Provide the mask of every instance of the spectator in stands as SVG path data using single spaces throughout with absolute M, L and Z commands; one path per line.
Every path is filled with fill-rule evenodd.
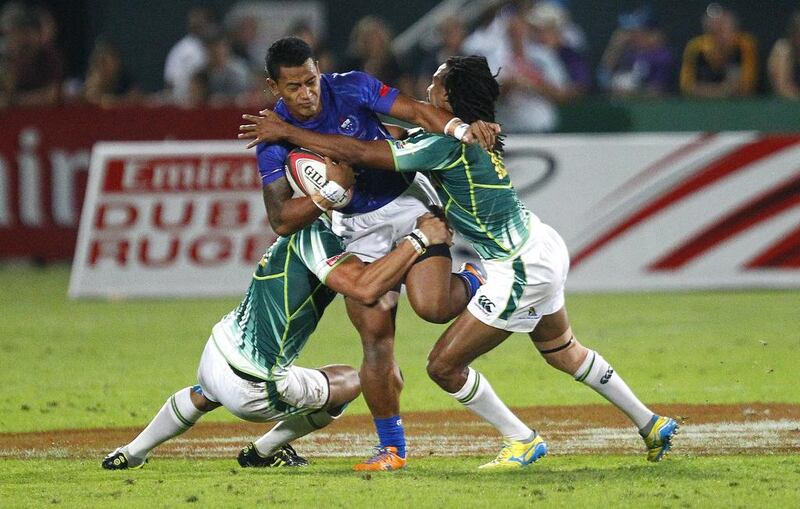
M 774 91 L 778 96 L 789 99 L 800 99 L 800 9 L 791 16 L 787 29 L 786 37 L 778 40 L 773 47 L 768 60 L 768 69 L 770 81 Z
M 206 70 L 208 74 L 208 82 L 209 104 L 216 106 L 231 104 L 242 104 L 246 95 L 254 86 L 250 71 L 245 61 L 232 54 L 229 39 L 220 32 L 209 37 L 207 41 L 208 63 Z
M 392 32 L 384 21 L 375 16 L 366 16 L 357 22 L 350 35 L 349 54 L 349 61 L 345 67 L 349 70 L 363 70 L 385 83 L 393 86 L 406 95 L 413 95 L 413 82 L 409 74 L 404 71 L 391 49 Z
M 668 46 L 655 16 L 649 7 L 645 7 L 620 15 L 618 19 L 618 26 L 603 54 L 598 73 L 598 80 L 601 88 L 615 96 L 641 96 L 654 97 L 666 95 L 670 91 L 674 70 L 674 56 Z
M 248 66 L 251 70 L 263 73 L 264 69 L 264 53 L 263 46 L 259 41 L 259 31 L 260 33 L 259 21 L 255 16 L 249 15 L 243 15 L 227 20 L 226 21 L 227 31 L 230 43 L 232 54 L 246 62 Z
M 63 60 L 59 51 L 50 41 L 49 33 L 43 33 L 40 12 L 36 10 L 13 4 L 8 9 L 4 9 L 2 18 L 5 37 L 3 52 L 0 56 L 0 109 L 10 105 L 31 106 L 50 105 L 59 102 L 63 76 Z
M 124 69 L 118 48 L 108 41 L 100 39 L 96 44 L 89 58 L 89 62 L 83 89 L 83 96 L 87 102 L 105 107 L 136 102 L 142 99 L 142 91 Z
M 284 36 L 299 38 L 308 44 L 312 49 L 312 53 L 317 59 L 318 65 L 321 73 L 328 73 L 335 72 L 337 66 L 337 62 L 334 54 L 330 51 L 322 38 L 307 21 L 301 19 L 295 22 Z
M 498 105 L 497 116 L 506 132 L 546 132 L 554 130 L 557 126 L 558 119 L 556 103 L 566 100 L 570 97 L 570 80 L 566 69 L 557 52 L 551 48 L 531 39 L 532 27 L 522 15 L 518 14 L 509 18 L 507 35 L 508 51 L 499 76 L 503 94 Z
M 445 19 L 439 24 L 437 32 L 439 43 L 428 51 L 422 51 L 417 60 L 415 71 L 415 96 L 421 99 L 427 97 L 427 88 L 431 81 L 431 77 L 442 63 L 452 56 L 463 54 L 462 45 L 467 34 L 464 25 L 458 17 L 453 16 Z
M 173 102 L 177 104 L 186 104 L 188 100 L 188 91 L 190 82 L 195 73 L 204 67 L 208 60 L 208 54 L 204 40 L 215 31 L 215 16 L 209 8 L 203 7 L 194 7 L 187 13 L 187 34 L 174 45 L 167 55 L 164 71 L 164 78 L 166 87 L 171 96 Z
M 585 56 L 565 39 L 565 29 L 569 21 L 568 12 L 556 2 L 537 2 L 528 14 L 528 20 L 533 29 L 532 35 L 535 42 L 554 52 L 562 63 L 568 75 L 568 81 L 563 90 L 555 97 L 557 101 L 563 102 L 581 97 L 586 93 L 591 84 L 591 71 Z
M 185 101 L 180 104 L 183 108 L 199 108 L 207 105 L 210 99 L 209 86 L 209 74 L 207 69 L 203 68 L 193 74 L 189 81 L 187 89 L 187 95 Z
M 757 81 L 757 54 L 755 41 L 752 35 L 739 31 L 737 19 L 733 12 L 714 3 L 707 7 L 703 20 L 704 34 L 691 40 L 685 48 L 680 76 L 680 86 L 682 93 L 689 96 L 717 98 L 749 95 L 754 92 Z

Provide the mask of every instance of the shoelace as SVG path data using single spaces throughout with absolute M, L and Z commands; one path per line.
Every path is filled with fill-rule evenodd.
M 365 463 L 369 464 L 374 463 L 381 461 L 386 457 L 392 455 L 393 453 L 384 447 L 378 446 L 374 448 L 375 450 L 375 454 L 372 458 L 368 459 Z
M 503 446 L 497 457 L 491 463 L 498 463 L 509 458 L 512 454 L 511 453 L 511 443 L 504 440 Z

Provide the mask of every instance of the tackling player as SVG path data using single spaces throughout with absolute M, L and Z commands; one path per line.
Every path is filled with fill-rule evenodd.
M 488 277 L 464 311 L 438 340 L 428 358 L 428 376 L 457 400 L 495 426 L 504 437 L 504 445 L 497 458 L 480 468 L 516 468 L 532 463 L 548 451 L 541 437 L 516 417 L 497 396 L 484 376 L 468 366 L 473 360 L 502 343 L 512 332 L 526 332 L 547 362 L 595 390 L 623 411 L 634 422 L 645 442 L 649 461 L 659 461 L 671 446 L 671 440 L 679 425 L 671 418 L 656 415 L 638 400 L 620 376 L 600 354 L 581 345 L 573 334 L 565 308 L 564 287 L 570 262 L 567 249 L 557 231 L 544 224 L 519 201 L 503 163 L 501 142 L 488 152 L 476 146 L 466 146 L 439 134 L 412 131 L 406 140 L 365 142 L 337 136 L 325 136 L 288 125 L 269 112 L 255 122 L 253 131 L 259 139 L 278 140 L 298 144 L 334 158 L 367 167 L 400 171 L 426 170 L 441 198 L 449 224 L 470 242 L 482 259 Z M 449 110 L 469 123 L 478 119 L 494 122 L 495 103 L 500 89 L 483 57 L 452 57 L 437 70 L 428 89 L 429 102 Z
M 267 251 L 256 268 L 249 288 L 242 302 L 215 325 L 200 360 L 197 385 L 180 390 L 170 397 L 150 423 L 133 441 L 109 454 L 102 462 L 102 468 L 115 470 L 142 467 L 151 449 L 185 432 L 206 413 L 222 405 L 241 419 L 256 422 L 279 421 L 270 431 L 240 452 L 238 460 L 242 467 L 299 466 L 307 464 L 288 443 L 331 423 L 360 392 L 359 378 L 352 366 L 330 365 L 314 370 L 296 366 L 294 362 L 337 292 L 368 306 L 398 283 L 428 245 L 451 242 L 452 235 L 442 219 L 427 214 L 417 219 L 417 229 L 386 256 L 368 265 L 346 252 L 340 239 L 331 232 L 327 216 L 294 233 L 278 239 Z
M 422 126 L 432 132 L 446 132 L 466 141 L 478 139 L 487 147 L 494 143 L 494 127 L 479 121 L 470 126 L 446 111 L 408 98 L 364 72 L 321 75 L 308 45 L 299 39 L 289 37 L 277 41 L 269 48 L 266 59 L 267 83 L 274 95 L 280 98 L 273 111 L 288 123 L 323 133 L 341 134 L 365 140 L 381 140 L 391 138 L 390 132 L 399 133 L 404 129 L 384 126 L 375 114 L 381 113 Z M 415 218 L 439 201 L 426 177 L 412 173 L 376 174 L 357 167 L 353 199 L 346 207 L 332 214 L 333 232 L 342 237 L 346 248 L 365 262 L 371 262 L 388 252 L 394 243 L 413 229 Z M 373 416 L 381 446 L 374 457 L 355 466 L 355 470 L 392 470 L 403 467 L 406 461 L 404 432 L 400 415 L 399 397 L 403 383 L 393 352 L 395 330 L 396 294 L 387 306 L 368 306 L 351 299 L 346 300 L 348 315 L 360 334 L 364 353 L 360 374 L 364 397 Z M 408 273 L 405 282 L 412 307 L 423 319 L 444 324 L 460 313 L 481 283 L 479 274 L 471 266 L 455 275 L 451 274 L 450 252 L 446 246 L 430 246 Z M 268 218 L 274 231 L 280 235 L 286 235 L 308 224 L 323 212 L 310 197 L 295 198 L 283 172 L 286 156 L 293 146 L 284 142 L 259 144 L 257 140 L 247 146 L 257 146 L 257 154 Z M 325 189 L 328 196 L 337 196 L 345 190 L 331 178 Z

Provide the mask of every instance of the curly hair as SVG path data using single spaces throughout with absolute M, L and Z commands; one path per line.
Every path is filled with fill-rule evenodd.
M 492 74 L 485 57 L 476 55 L 470 56 L 455 56 L 448 58 L 446 62 L 447 70 L 443 82 L 447 97 L 455 115 L 467 123 L 472 123 L 478 120 L 489 122 L 495 122 L 495 104 L 500 94 L 500 87 L 495 74 Z M 498 136 L 495 150 L 502 150 L 502 136 Z

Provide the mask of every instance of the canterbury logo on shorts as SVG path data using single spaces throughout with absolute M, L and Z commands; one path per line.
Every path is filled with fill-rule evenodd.
M 483 295 L 478 298 L 477 302 L 480 306 L 487 314 L 491 314 L 494 310 L 495 304 L 487 297 Z

